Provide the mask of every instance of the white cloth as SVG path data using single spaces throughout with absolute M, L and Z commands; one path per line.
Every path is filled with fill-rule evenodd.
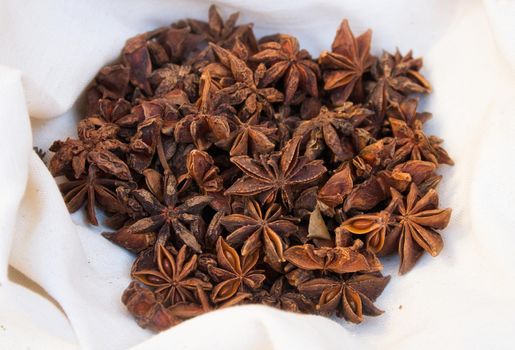
M 341 18 L 348 18 L 355 33 L 373 27 L 373 52 L 413 49 L 425 59 L 424 73 L 434 86 L 434 92 L 421 106 L 435 115 L 427 129 L 445 139 L 444 145 L 456 162 L 455 167 L 443 167 L 444 180 L 440 187 L 442 206 L 454 208 L 451 223 L 444 232 L 445 248 L 437 259 L 425 255 L 415 269 L 404 277 L 396 276 L 396 259 L 387 262 L 385 271 L 394 277 L 376 304 L 387 312 L 378 318 L 367 318 L 363 325 L 338 324 L 322 317 L 293 315 L 261 306 L 244 306 L 210 313 L 187 322 L 157 336 L 139 328 L 120 303 L 120 295 L 129 282 L 128 273 L 132 257 L 100 236 L 99 230 L 85 224 L 82 215 L 69 216 L 52 177 L 31 149 L 31 143 L 47 150 L 52 140 L 72 135 L 76 122 L 75 101 L 100 67 L 116 58 L 126 38 L 184 17 L 207 18 L 208 2 L 199 0 L 35 1 L 0 0 L 0 77 L 0 348 L 53 348 L 124 349 L 138 344 L 138 349 L 161 347 L 188 349 L 339 349 L 346 346 L 363 349 L 510 348 L 515 339 L 515 245 L 513 205 L 515 198 L 513 175 L 515 168 L 515 1 L 394 0 L 390 1 L 240 0 L 221 1 L 218 6 L 225 15 L 235 10 L 241 11 L 241 22 L 254 21 L 257 36 L 281 31 L 298 36 L 302 45 L 315 55 L 329 47 Z M 63 308 L 67 318 L 49 301 L 11 282 L 6 274 L 8 263 L 42 286 Z

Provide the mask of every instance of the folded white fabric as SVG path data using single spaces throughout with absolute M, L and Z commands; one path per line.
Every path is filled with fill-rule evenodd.
M 315 55 L 329 47 L 340 19 L 348 18 L 356 34 L 372 27 L 375 54 L 381 49 L 406 51 L 411 48 L 425 59 L 425 72 L 435 91 L 421 106 L 435 115 L 428 128 L 446 140 L 445 145 L 457 165 L 442 169 L 445 179 L 441 186 L 441 206 L 454 208 L 452 220 L 444 235 L 446 245 L 440 257 L 433 259 L 426 256 L 408 276 L 396 277 L 396 260 L 387 263 L 385 272 L 395 275 L 377 304 L 387 312 L 379 318 L 370 318 L 360 325 L 338 324 L 323 317 L 294 315 L 262 306 L 242 306 L 210 313 L 184 323 L 157 336 L 139 328 L 124 309 L 119 297 L 129 282 L 128 272 L 133 257 L 101 237 L 97 228 L 86 225 L 80 213 L 70 218 L 54 181 L 41 160 L 31 151 L 32 143 L 46 150 L 52 140 L 73 135 L 77 116 L 73 104 L 101 66 L 116 58 L 126 38 L 185 17 L 206 18 L 208 2 L 198 0 L 36 1 L 0 0 L 0 263 L 0 348 L 63 348 L 124 349 L 138 344 L 137 349 L 161 347 L 193 349 L 336 349 L 346 346 L 365 349 L 458 348 L 509 348 L 515 339 L 512 328 L 515 324 L 515 246 L 513 206 L 515 189 L 511 175 L 515 169 L 515 2 L 505 1 L 421 1 L 403 0 L 383 1 L 309 1 L 223 1 L 218 4 L 223 14 L 241 10 L 241 22 L 253 21 L 258 35 L 282 31 L 298 36 L 302 45 Z M 39 284 L 62 306 L 67 319 L 50 302 L 10 282 L 7 276 L 8 263 Z

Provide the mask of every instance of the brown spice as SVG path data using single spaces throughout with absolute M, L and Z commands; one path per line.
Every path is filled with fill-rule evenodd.
M 346 19 L 341 23 L 330 52 L 324 51 L 317 60 L 290 35 L 278 34 L 256 40 L 251 24 L 237 25 L 238 13 L 224 21 L 214 6 L 210 8 L 208 22 L 189 19 L 128 39 L 119 62 L 101 69 L 87 93 L 86 117 L 78 124 L 78 138 L 55 142 L 49 149 L 53 154 L 48 166 L 54 176 L 64 176 L 67 180 L 59 186 L 71 213 L 85 205 L 88 222 L 98 225 L 96 208 L 108 215 L 105 223 L 117 231 L 103 233 L 109 241 L 138 254 L 131 271 L 133 280 L 121 299 L 140 326 L 160 331 L 208 311 L 244 303 L 259 303 L 294 312 L 336 315 L 356 324 L 383 312 L 373 304 L 391 279 L 381 275 L 382 265 L 378 255 L 399 254 L 401 274 L 411 270 L 425 250 L 434 257 L 444 248 L 440 232 L 450 221 L 451 209 L 439 209 L 436 188 L 442 177 L 435 172 L 441 164 L 454 164 L 438 138 L 424 134 L 424 124 L 432 115 L 419 111 L 415 93 L 431 93 L 431 86 L 421 73 L 422 58 L 385 52 L 379 59 L 370 54 L 372 34 L 371 29 L 355 38 Z

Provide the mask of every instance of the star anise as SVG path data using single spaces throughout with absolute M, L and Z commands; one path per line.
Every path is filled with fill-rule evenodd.
M 259 251 L 255 251 L 241 258 L 234 248 L 233 248 L 220 237 L 217 242 L 216 248 L 217 256 L 218 266 L 208 266 L 209 273 L 218 284 L 213 288 L 211 296 L 212 301 L 216 303 L 222 302 L 227 300 L 234 296 L 238 291 L 253 290 L 260 288 L 265 278 L 263 271 L 254 269 L 259 257 Z
M 265 71 L 264 64 L 254 72 L 249 68 L 245 62 L 229 51 L 217 45 L 210 44 L 220 63 L 206 67 L 206 69 L 219 70 L 225 72 L 221 83 L 222 87 L 216 94 L 215 98 L 218 103 L 226 103 L 232 105 L 242 105 L 241 110 L 246 116 L 251 116 L 258 112 L 262 111 L 269 116 L 273 115 L 272 103 L 278 102 L 282 102 L 284 98 L 283 94 L 273 87 L 263 88 L 258 87 Z M 225 87 L 226 83 L 229 86 Z
M 438 255 L 443 247 L 443 241 L 440 234 L 436 230 L 444 229 L 448 225 L 452 209 L 438 209 L 438 194 L 434 189 L 430 189 L 425 195 L 421 196 L 418 189 L 417 185 L 413 183 L 410 188 L 408 195 L 404 198 L 401 194 L 392 188 L 392 195 L 394 199 L 398 201 L 397 209 L 393 218 L 395 227 L 387 234 L 381 254 L 387 254 L 396 250 L 400 257 L 399 273 L 403 274 L 410 271 L 424 252 L 424 250 L 433 256 Z
M 197 148 L 201 150 L 206 150 L 215 142 L 226 139 L 230 132 L 228 124 L 224 116 L 200 113 L 189 115 L 179 121 L 175 130 L 175 138 L 178 142 L 189 143 L 194 143 Z
M 282 149 L 288 140 L 291 139 L 301 121 L 300 115 L 292 115 L 290 107 L 283 107 L 285 108 L 280 108 L 278 112 L 274 114 L 274 117 L 272 121 L 273 124 L 277 130 L 277 137 L 280 141 L 279 142 L 280 149 Z
M 221 148 L 229 150 L 230 156 L 251 155 L 268 153 L 274 149 L 275 145 L 269 138 L 275 134 L 276 129 L 259 123 L 259 113 L 256 113 L 244 122 L 237 116 L 229 117 L 228 120 L 232 130 L 228 138 L 222 140 L 217 142 L 216 145 Z
M 249 199 L 246 206 L 245 214 L 234 214 L 226 216 L 221 219 L 221 224 L 231 233 L 226 237 L 226 241 L 232 246 L 238 246 L 243 245 L 241 251 L 241 256 L 246 256 L 262 247 L 265 254 L 265 258 L 272 263 L 277 263 L 284 262 L 283 250 L 285 245 L 283 238 L 298 231 L 296 225 L 290 221 L 282 218 L 283 210 L 281 206 L 275 203 L 271 204 L 264 212 L 261 207 L 256 201 Z
M 132 127 L 140 121 L 138 117 L 131 113 L 131 103 L 125 99 L 121 98 L 117 100 L 105 99 L 98 99 L 98 109 L 93 113 L 89 114 L 88 120 L 97 125 L 114 124 L 121 129 L 117 133 L 119 137 L 124 127 Z
M 209 9 L 208 22 L 198 21 L 200 20 L 189 19 L 188 23 L 191 27 L 194 33 L 197 33 L 203 36 L 207 41 L 223 47 L 232 47 L 237 39 L 239 40 L 251 49 L 256 50 L 257 44 L 252 29 L 252 24 L 236 25 L 239 15 L 237 12 L 230 15 L 228 19 L 224 22 L 215 5 L 211 5 Z
M 370 267 L 365 256 L 358 251 L 362 244 L 358 243 L 351 247 L 327 247 L 315 248 L 312 244 L 296 245 L 291 247 L 283 253 L 287 261 L 300 268 L 306 270 L 314 270 L 329 271 L 339 273 L 345 273 L 361 271 L 368 271 Z
M 369 91 L 368 100 L 374 107 L 380 116 L 384 116 L 388 107 L 393 104 L 399 104 L 407 96 L 413 93 L 427 93 L 431 92 L 431 87 L 429 83 L 419 72 L 423 64 L 422 58 L 413 58 L 411 50 L 403 57 L 397 48 L 395 55 L 385 52 L 376 62 L 371 69 L 371 73 L 374 81 L 368 82 L 366 87 Z
M 133 281 L 125 290 L 122 296 L 122 301 L 129 311 L 135 318 L 138 324 L 143 328 L 147 328 L 157 332 L 165 330 L 179 323 L 179 320 L 175 318 L 163 304 L 157 300 L 156 295 L 148 288 L 142 286 L 141 283 Z
M 222 302 L 214 304 L 204 289 L 197 287 L 196 296 L 199 302 L 183 302 L 175 305 L 170 308 L 171 313 L 177 317 L 182 321 L 213 310 L 226 308 L 229 307 L 244 303 L 251 298 L 252 294 L 244 292 L 238 292 L 232 297 Z
M 319 190 L 317 196 L 318 204 L 323 212 L 332 216 L 334 215 L 335 207 L 342 204 L 347 195 L 352 191 L 353 183 L 352 175 L 350 166 L 345 166 L 342 170 L 335 172 Z
M 392 168 L 396 142 L 394 138 L 385 137 L 364 147 L 352 161 L 352 164 L 357 178 L 368 178 L 377 173 L 385 169 Z
M 368 30 L 356 38 L 351 31 L 347 20 L 343 20 L 332 44 L 332 52 L 325 51 L 321 53 L 319 60 L 323 71 L 324 89 L 331 92 L 331 96 L 332 102 L 336 105 L 340 105 L 348 99 L 352 94 L 355 101 L 363 101 L 365 96 L 363 81 L 363 73 L 369 71 L 374 61 L 374 57 L 369 54 L 372 32 Z
M 168 163 L 165 156 L 162 139 L 161 130 L 163 126 L 161 119 L 157 117 L 153 117 L 146 120 L 138 125 L 137 129 L 130 142 L 130 147 L 131 151 L 128 157 L 128 163 L 130 167 L 138 172 L 143 172 L 151 163 L 156 152 L 158 153 L 161 164 L 166 167 Z
M 202 35 L 192 32 L 191 26 L 185 21 L 179 21 L 164 29 L 162 33 L 158 36 L 157 41 L 153 41 L 147 42 L 147 46 L 152 56 L 154 56 L 154 61 L 158 61 L 163 64 L 157 64 L 160 66 L 169 62 L 178 63 L 184 63 L 197 53 L 199 44 L 205 39 Z M 156 60 L 156 51 L 160 52 L 160 56 L 165 59 Z M 156 50 L 157 46 L 163 49 Z
M 190 114 L 179 120 L 175 126 L 174 135 L 176 141 L 184 143 L 194 143 L 197 148 L 201 150 L 206 150 L 215 142 L 228 138 L 230 133 L 230 129 L 226 116 L 232 114 L 232 111 L 222 104 L 218 103 L 213 103 L 213 86 L 209 72 L 205 72 L 200 79 L 200 97 L 197 102 L 198 108 L 195 112 Z
M 358 235 L 365 234 L 367 235 L 366 242 L 367 249 L 375 253 L 379 253 L 383 248 L 386 235 L 390 225 L 392 224 L 392 214 L 397 206 L 399 198 L 397 196 L 391 200 L 389 205 L 382 211 L 375 213 L 357 215 L 350 218 L 342 223 L 339 228 Z
M 225 192 L 228 195 L 235 195 L 248 196 L 257 195 L 260 199 L 261 203 L 273 203 L 280 192 L 280 194 L 284 205 L 288 208 L 293 208 L 293 193 L 294 189 L 312 183 L 321 177 L 327 171 L 320 160 L 309 161 L 306 157 L 299 156 L 300 138 L 296 137 L 288 142 L 280 154 L 273 154 L 269 157 L 261 157 L 257 160 L 246 156 L 231 157 L 231 161 L 246 174 L 241 178 Z
M 263 78 L 260 82 L 261 86 L 266 87 L 284 78 L 284 93 L 285 97 L 284 102 L 287 105 L 291 103 L 296 92 L 300 90 L 307 93 L 311 96 L 318 96 L 318 89 L 317 84 L 321 74 L 319 66 L 313 61 L 308 51 L 304 50 L 300 50 L 298 40 L 292 36 L 286 35 L 279 35 L 274 38 L 276 40 L 265 42 L 260 44 L 258 53 L 249 58 L 250 61 L 261 63 L 265 63 L 268 67 Z
M 313 313 L 315 309 L 315 305 L 309 298 L 302 294 L 286 288 L 285 277 L 280 277 L 272 285 L 269 292 L 265 290 L 260 291 L 254 294 L 252 301 L 260 303 L 287 311 L 298 313 Z
M 87 92 L 86 96 L 87 102 L 86 115 L 91 115 L 98 112 L 98 99 L 104 99 L 117 100 L 126 96 L 129 91 L 130 68 L 121 64 L 115 64 L 103 67 L 96 76 L 94 84 Z
M 140 203 L 131 196 L 131 192 L 137 188 L 137 184 L 134 182 L 129 182 L 121 186 L 116 187 L 116 200 L 120 203 L 122 208 L 114 213 L 107 213 L 108 216 L 103 223 L 108 227 L 117 230 L 124 226 L 128 221 L 139 220 L 147 215 Z M 147 246 L 155 241 L 155 235 L 151 234 L 139 235 L 144 240 L 149 239 L 150 243 L 141 245 L 143 246 Z M 136 243 L 136 247 L 142 244 Z
M 337 110 L 331 110 L 324 106 L 320 109 L 320 113 L 314 118 L 301 122 L 295 131 L 294 137 L 297 136 L 305 138 L 314 132 L 321 138 L 324 143 L 333 153 L 336 160 L 342 161 L 351 159 L 360 149 L 355 150 L 354 145 L 362 144 L 359 139 L 353 140 L 358 134 L 354 133 L 354 129 L 360 126 L 373 112 L 358 105 L 354 105 L 350 101 Z
M 150 83 L 154 88 L 154 96 L 163 96 L 175 89 L 179 89 L 185 92 L 188 96 L 190 100 L 194 100 L 197 98 L 199 79 L 198 75 L 193 72 L 191 66 L 186 65 L 166 64 L 167 65 L 153 71 L 149 78 Z
M 223 181 L 219 174 L 219 170 L 217 166 L 215 166 L 213 158 L 206 152 L 198 150 L 193 150 L 188 154 L 187 161 L 188 177 L 194 180 L 200 189 L 205 193 L 212 193 L 221 191 L 223 188 Z
M 157 188 L 162 188 L 163 193 L 155 193 L 142 189 L 132 191 L 132 195 L 141 205 L 150 216 L 139 220 L 113 233 L 104 234 L 105 237 L 117 244 L 135 250 L 134 247 L 127 247 L 128 242 L 127 237 L 149 233 L 157 233 L 156 248 L 160 244 L 166 244 L 171 237 L 175 241 L 179 240 L 196 252 L 201 252 L 201 246 L 198 241 L 203 235 L 205 228 L 205 224 L 200 214 L 204 207 L 210 204 L 212 198 L 208 196 L 196 195 L 190 198 L 185 199 L 179 204 L 178 196 L 175 188 L 176 184 L 175 178 L 172 174 L 168 173 L 164 177 L 162 187 L 156 185 L 150 186 L 151 190 Z M 137 252 L 148 247 L 144 246 L 142 247 L 137 247 Z
M 132 281 L 121 299 L 140 326 L 160 331 L 209 311 L 243 303 L 259 303 L 290 311 L 342 316 L 358 324 L 364 316 L 382 313 L 372 304 L 388 282 L 382 275 L 382 256 L 396 251 L 400 257 L 399 273 L 408 272 L 425 250 L 436 256 L 444 244 L 438 232 L 449 222 L 450 209 L 439 209 L 436 188 L 443 176 L 436 174 L 440 164 L 453 164 L 437 137 L 424 135 L 423 125 L 432 115 L 418 112 L 414 94 L 430 92 L 431 87 L 421 74 L 422 60 L 411 55 L 385 52 L 379 60 L 370 54 L 371 30 L 355 38 L 346 19 L 340 25 L 329 52 L 325 50 L 316 61 L 294 36 L 276 33 L 256 40 L 251 24 L 237 25 L 237 12 L 224 19 L 213 5 L 209 8 L 209 21 L 186 19 L 133 37 L 126 41 L 119 61 L 102 68 L 87 91 L 85 116 L 77 123 L 77 138 L 54 142 L 49 167 L 53 175 L 67 178 L 60 186 L 67 206 L 73 212 L 84 206 L 88 221 L 97 224 L 96 209 L 101 209 L 107 218 L 102 222 L 116 232 L 102 233 L 108 240 L 138 255 L 132 269 Z
M 84 127 L 84 133 L 79 132 L 79 139 L 71 139 L 69 138 L 65 141 L 56 141 L 50 146 L 50 151 L 55 152 L 49 163 L 49 169 L 54 176 L 65 175 L 79 179 L 86 171 L 88 164 L 93 164 L 103 171 L 122 180 L 130 180 L 132 176 L 126 163 L 113 152 L 119 152 L 124 153 L 128 151 L 128 146 L 124 143 L 114 138 L 118 129 L 110 125 L 103 125 L 98 129 L 91 125 L 94 130 L 89 130 L 90 127 Z M 83 124 L 87 123 L 90 125 L 94 122 L 85 120 Z
M 133 281 L 124 292 L 122 297 L 122 301 L 126 306 L 129 312 L 133 315 L 140 326 L 155 331 L 163 331 L 185 320 L 215 309 L 220 309 L 240 304 L 251 297 L 251 293 L 238 293 L 233 297 L 226 301 L 215 306 L 211 304 L 202 283 L 196 283 L 194 292 L 196 300 L 192 302 L 186 301 L 179 302 L 166 308 L 160 297 L 148 287 L 144 287 L 142 283 Z
M 156 98 L 151 101 L 145 101 L 139 104 L 134 107 L 131 114 L 140 121 L 130 141 L 130 147 L 131 151 L 128 157 L 128 163 L 130 167 L 140 173 L 150 166 L 153 161 L 156 154 L 161 165 L 165 171 L 170 171 L 170 166 L 169 161 L 173 156 L 177 147 L 172 137 L 177 126 L 183 115 L 191 113 L 194 109 L 189 102 L 188 97 L 184 91 L 180 90 L 174 90 L 162 98 Z
M 361 323 L 363 320 L 363 315 L 373 316 L 377 316 L 384 313 L 373 304 L 373 303 L 382 292 L 390 280 L 390 276 L 384 277 L 380 275 L 370 274 L 356 274 L 348 279 L 342 278 L 316 278 L 303 283 L 298 288 L 300 292 L 308 296 L 320 298 L 316 307 L 319 313 L 323 315 L 329 316 L 336 312 L 336 315 L 354 323 Z
M 439 145 L 444 141 L 434 136 L 426 136 L 423 130 L 423 122 L 431 116 L 427 114 L 418 114 L 416 111 L 418 102 L 413 99 L 408 99 L 403 101 L 400 105 L 395 106 L 389 116 L 389 122 L 392 128 L 392 132 L 396 139 L 397 147 L 394 157 L 396 163 L 409 159 L 430 161 L 436 164 L 453 164 L 452 160 L 444 149 Z
M 150 269 L 137 269 L 132 272 L 132 277 L 138 281 L 146 285 L 154 288 L 156 293 L 165 306 L 169 305 L 173 305 L 179 302 L 190 301 L 196 300 L 193 293 L 197 286 L 207 290 L 211 289 L 211 284 L 191 276 L 197 268 L 197 255 L 192 255 L 190 259 L 186 261 L 187 251 L 187 246 L 183 245 L 176 256 L 174 257 L 171 252 L 159 243 L 157 250 L 156 268 Z
M 126 66 L 129 67 L 129 75 L 130 81 L 133 85 L 147 96 L 152 94 L 151 86 L 148 79 L 152 71 L 152 62 L 150 53 L 147 46 L 147 41 L 160 34 L 161 30 L 158 30 L 137 35 L 137 36 L 128 39 L 122 51 L 123 60 Z
M 65 202 L 70 213 L 74 213 L 86 203 L 86 216 L 89 222 L 94 225 L 98 225 L 98 222 L 95 211 L 95 204 L 109 213 L 113 213 L 124 212 L 125 208 L 118 200 L 115 191 L 116 187 L 125 185 L 124 181 L 102 176 L 96 166 L 90 165 L 86 175 L 76 180 L 69 181 L 59 184 L 59 188 L 63 195 Z
M 343 209 L 347 212 L 352 209 L 365 210 L 369 210 L 373 208 L 381 202 L 389 198 L 391 194 L 390 188 L 392 187 L 399 191 L 404 192 L 412 182 L 423 187 L 425 191 L 438 185 L 439 176 L 434 173 L 436 164 L 425 161 L 415 160 L 396 165 L 392 170 L 382 170 L 373 175 L 362 183 L 355 185 L 346 198 L 344 204 Z

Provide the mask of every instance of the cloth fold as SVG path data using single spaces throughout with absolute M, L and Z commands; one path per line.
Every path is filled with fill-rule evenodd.
M 262 306 L 241 306 L 209 313 L 184 323 L 156 336 L 136 326 L 119 299 L 130 280 L 128 274 L 133 257 L 100 236 L 102 229 L 87 225 L 81 212 L 70 216 L 52 176 L 31 148 L 33 144 L 47 150 L 53 140 L 73 136 L 80 109 L 80 95 L 102 65 L 115 60 L 127 38 L 185 17 L 206 18 L 209 2 L 197 0 L 44 1 L 0 0 L 0 121 L 3 133 L 0 139 L 0 344 L 2 348 L 31 348 L 142 349 L 160 347 L 196 349 L 338 349 L 345 346 L 367 349 L 418 349 L 480 347 L 509 348 L 515 339 L 511 328 L 515 323 L 515 262 L 512 212 L 515 190 L 511 177 L 515 164 L 515 60 L 515 2 L 490 0 L 412 2 L 408 0 L 378 1 L 325 0 L 271 1 L 226 0 L 217 3 L 224 15 L 240 10 L 242 23 L 253 21 L 258 36 L 282 31 L 298 36 L 301 46 L 316 56 L 330 45 L 340 19 L 348 18 L 355 34 L 373 28 L 373 52 L 414 49 L 415 56 L 424 55 L 424 73 L 434 87 L 434 94 L 423 99 L 420 108 L 434 113 L 427 130 L 445 139 L 444 145 L 456 162 L 454 167 L 441 168 L 444 179 L 440 189 L 442 206 L 454 208 L 450 226 L 443 232 L 445 247 L 439 258 L 424 256 L 415 269 L 405 276 L 396 276 L 397 259 L 386 260 L 385 273 L 394 275 L 391 282 L 376 304 L 387 312 L 356 326 L 319 317 L 290 314 Z M 8 263 L 41 286 L 60 304 L 66 316 L 47 300 L 12 282 L 7 275 Z

